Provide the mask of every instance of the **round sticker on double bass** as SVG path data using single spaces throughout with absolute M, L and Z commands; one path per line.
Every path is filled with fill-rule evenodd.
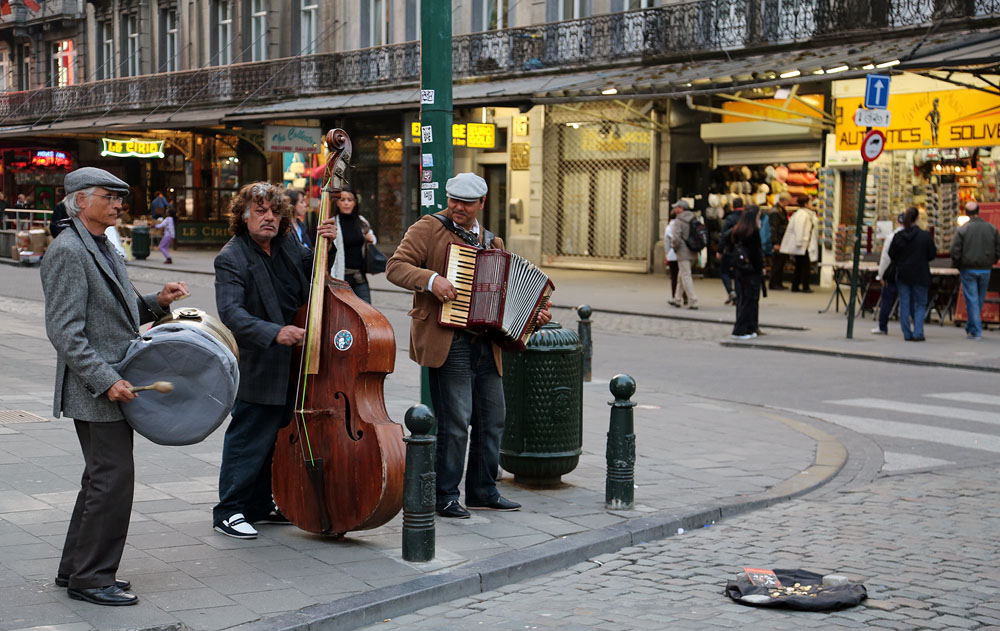
M 353 336 L 349 330 L 339 330 L 334 337 L 334 345 L 337 350 L 344 351 L 348 350 L 353 345 Z

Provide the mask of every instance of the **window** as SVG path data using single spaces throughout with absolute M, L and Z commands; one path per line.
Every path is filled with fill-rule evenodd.
M 17 48 L 18 80 L 18 90 L 31 90 L 30 71 L 31 49 L 29 44 L 19 44 Z
M 388 4 L 389 0 L 369 0 L 370 14 L 371 18 L 369 34 L 369 45 L 373 47 L 376 46 L 384 46 L 388 44 Z
M 483 31 L 509 28 L 508 19 L 509 4 L 508 0 L 481 0 L 483 7 L 482 15 L 483 21 L 481 25 L 475 25 L 478 29 Z
M 113 33 L 113 22 L 109 19 L 97 24 L 98 39 L 101 44 L 98 53 L 97 76 L 98 80 L 111 79 L 116 76 L 115 67 L 115 43 Z
M 655 7 L 654 0 L 627 0 L 626 5 L 626 10 L 631 10 L 651 8 Z
M 266 0 L 251 0 L 251 50 L 252 52 L 251 61 L 263 61 L 267 59 L 267 5 Z
M 567 20 L 581 18 L 587 16 L 589 3 L 585 0 L 559 0 L 559 13 L 558 20 Z
M 232 27 L 233 21 L 232 0 L 218 0 L 216 7 L 216 65 L 228 65 L 232 63 L 232 40 L 233 36 Z
M 178 70 L 178 38 L 177 9 L 168 9 L 163 14 L 162 24 L 163 36 L 163 43 L 161 49 L 161 53 L 163 57 L 160 67 L 160 72 L 173 72 Z
M 5 49 L 0 50 L 0 91 L 6 92 L 12 88 L 11 74 L 12 70 L 9 52 Z
M 301 11 L 300 35 L 301 39 L 300 44 L 300 54 L 306 55 L 318 52 L 318 37 L 317 28 L 318 4 L 317 0 L 303 0 L 303 5 Z
M 62 40 L 51 43 L 51 64 L 50 85 L 54 87 L 64 87 L 74 84 L 74 59 L 75 55 L 72 40 Z
M 125 72 L 126 76 L 138 76 L 141 72 L 140 43 L 139 21 L 138 16 L 133 14 L 125 17 L 127 56 L 125 63 Z

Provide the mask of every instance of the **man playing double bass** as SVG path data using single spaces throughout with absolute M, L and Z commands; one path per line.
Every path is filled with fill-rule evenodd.
M 215 258 L 217 306 L 221 321 L 234 333 L 239 349 L 240 385 L 224 441 L 219 483 L 220 502 L 213 509 L 213 528 L 229 537 L 253 540 L 257 535 L 254 523 L 288 524 L 288 520 L 273 503 L 271 485 L 271 464 L 277 432 L 292 419 L 292 403 L 288 398 L 292 352 L 291 347 L 302 342 L 306 330 L 291 324 L 296 312 L 308 299 L 312 269 L 312 252 L 290 233 L 291 205 L 283 189 L 263 181 L 245 185 L 231 201 L 230 232 L 234 235 Z M 318 227 L 318 234 L 332 240 L 335 235 L 335 220 L 329 219 Z
M 389 282 L 414 291 L 410 343 L 410 358 L 428 369 L 430 392 L 437 423 L 436 480 L 436 511 L 442 517 L 467 518 L 471 515 L 459 501 L 459 487 L 468 444 L 468 464 L 466 470 L 466 503 L 470 509 L 514 511 L 521 505 L 502 497 L 496 487 L 500 442 L 505 420 L 505 402 L 501 377 L 501 354 L 499 348 L 483 335 L 441 326 L 437 320 L 440 304 L 457 298 L 457 290 L 446 277 L 446 257 L 451 243 L 463 243 L 482 248 L 503 248 L 503 243 L 482 227 L 477 218 L 484 205 L 488 186 L 483 178 L 471 173 L 460 173 L 446 182 L 447 209 L 436 215 L 426 215 L 409 228 L 395 253 L 387 263 L 386 274 Z M 545 308 L 538 315 L 539 326 L 551 320 L 551 313 Z

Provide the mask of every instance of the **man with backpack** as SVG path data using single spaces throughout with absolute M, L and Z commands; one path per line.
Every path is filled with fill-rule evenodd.
M 670 244 L 676 253 L 679 273 L 679 280 L 674 296 L 668 301 L 672 306 L 680 308 L 686 294 L 689 309 L 697 310 L 697 296 L 695 295 L 691 271 L 692 261 L 696 259 L 700 250 L 704 248 L 707 241 L 707 230 L 703 224 L 696 220 L 689 203 L 684 200 L 679 200 L 672 205 L 672 212 L 679 212 L 674 232 Z

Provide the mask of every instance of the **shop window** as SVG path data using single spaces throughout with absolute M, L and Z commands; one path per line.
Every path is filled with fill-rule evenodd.
M 12 88 L 12 67 L 10 61 L 10 55 L 8 50 L 0 50 L 0 91 L 6 92 Z
M 178 70 L 178 59 L 179 55 L 178 48 L 178 17 L 176 8 L 171 8 L 161 12 L 160 25 L 161 38 L 160 49 L 160 54 L 161 60 L 158 70 L 160 72 L 174 72 Z
M 125 17 L 126 60 L 124 60 L 125 72 L 125 76 L 139 76 L 141 73 L 141 47 L 138 15 L 132 14 Z
M 115 57 L 115 44 L 113 32 L 113 23 L 111 19 L 99 21 L 96 26 L 97 38 L 100 43 L 97 52 L 97 58 L 96 79 L 103 80 L 115 78 L 116 74 L 114 61 Z
M 216 0 L 214 7 L 215 28 L 213 32 L 213 65 L 228 65 L 232 63 L 233 30 L 233 13 L 232 0 Z
M 263 61 L 267 60 L 268 33 L 267 32 L 267 4 L 266 0 L 251 0 L 250 5 L 250 32 L 251 40 L 250 44 L 251 56 L 251 61 Z
M 303 0 L 303 5 L 301 9 L 300 28 L 300 54 L 306 55 L 318 52 L 318 2 L 315 0 Z
M 51 43 L 51 62 L 50 85 L 53 87 L 64 87 L 74 84 L 74 71 L 75 53 L 72 40 L 62 40 Z

